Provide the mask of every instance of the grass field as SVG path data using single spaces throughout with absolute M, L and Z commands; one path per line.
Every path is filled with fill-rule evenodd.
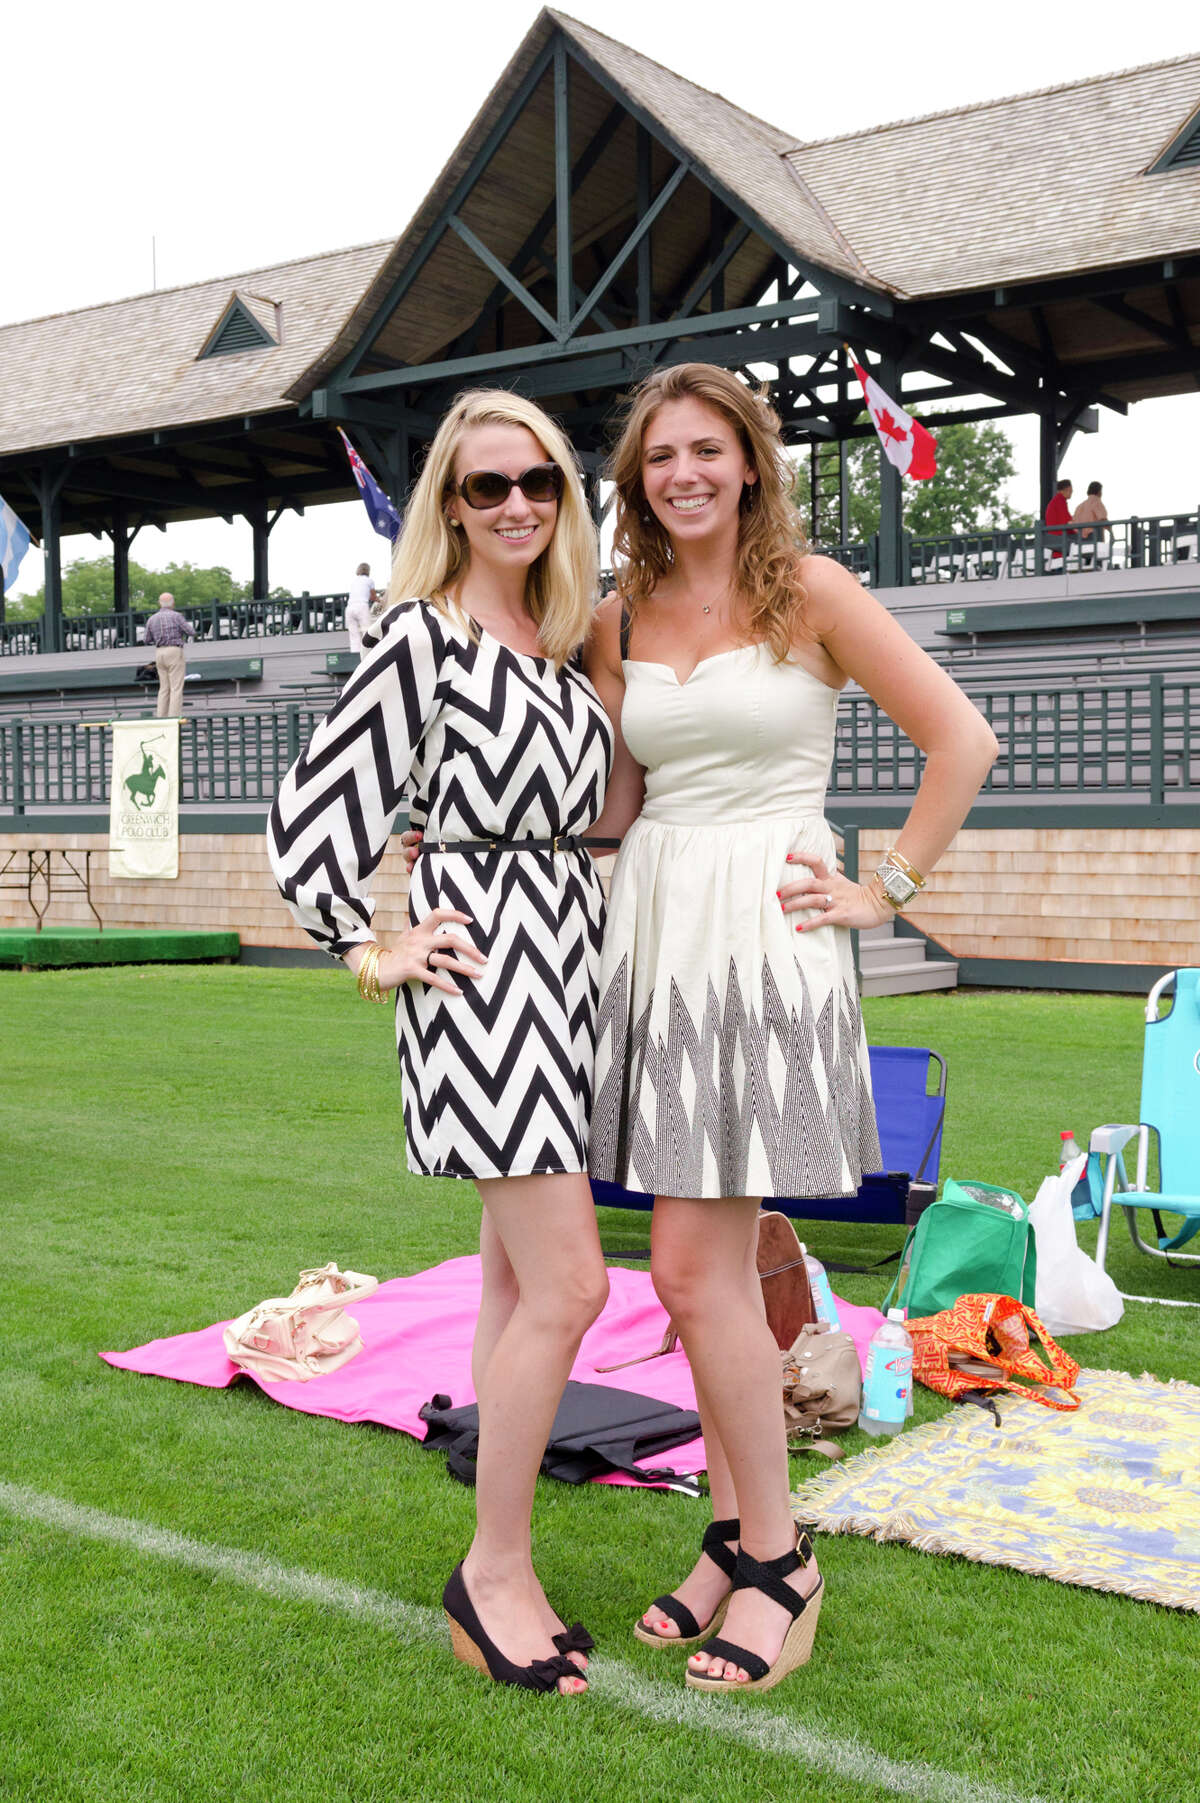
M 820 1544 L 829 1593 L 812 1665 L 762 1700 L 685 1695 L 679 1658 L 638 1646 L 629 1631 L 633 1615 L 692 1562 L 703 1509 L 682 1496 L 541 1483 L 536 1516 L 538 1566 L 560 1609 L 583 1616 L 600 1644 L 588 1698 L 562 1702 L 503 1691 L 453 1662 L 435 1603 L 469 1537 L 472 1497 L 405 1436 L 283 1411 L 246 1384 L 216 1393 L 115 1372 L 95 1355 L 227 1317 L 329 1258 L 388 1278 L 473 1249 L 478 1207 L 472 1187 L 405 1176 L 389 1013 L 365 1009 L 340 973 L 187 967 L 1 974 L 4 1276 L 0 1339 L 0 1794 L 7 1800 L 233 1800 L 677 1799 L 749 1803 L 768 1798 L 864 1803 L 898 1795 L 961 1803 L 1041 1798 L 1083 1803 L 1177 1803 L 1196 1794 L 1195 1616 L 849 1537 Z M 950 1103 L 942 1173 L 1009 1182 L 1030 1198 L 1054 1154 L 1059 1129 L 1136 1116 L 1141 1030 L 1137 999 L 961 994 L 867 1002 L 873 1042 L 932 1044 L 950 1060 Z M 1117 1330 L 1071 1343 L 1081 1362 L 1200 1381 L 1199 1316 L 1132 1304 Z M 1200 1299 L 1200 1278 L 1137 1261 L 1120 1224 L 1110 1264 L 1122 1288 Z M 897 1246 L 897 1230 L 827 1227 L 812 1234 L 825 1257 L 868 1260 Z M 645 1217 L 606 1211 L 602 1236 L 615 1253 L 645 1244 Z M 851 1299 L 878 1302 L 887 1279 L 841 1278 Z

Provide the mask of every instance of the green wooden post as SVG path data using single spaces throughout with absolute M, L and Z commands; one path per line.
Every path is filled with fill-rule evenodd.
M 569 74 L 565 44 L 561 40 L 555 45 L 553 69 L 554 95 L 556 222 L 555 255 L 557 325 L 560 332 L 567 333 L 572 315 L 572 268 L 571 179 L 569 118 Z
M 19 719 L 12 722 L 13 784 L 13 812 L 17 815 L 23 814 L 25 810 L 24 794 L 25 790 L 24 759 L 24 725 Z
M 61 492 L 66 473 L 65 465 L 59 472 L 43 466 L 39 484 L 39 497 L 41 505 L 44 570 L 45 609 L 43 627 L 43 650 L 53 652 L 63 649 L 61 563 Z
M 114 502 L 110 532 L 113 546 L 113 590 L 114 610 L 118 616 L 116 640 L 120 644 L 133 643 L 130 614 L 129 552 L 134 534 L 129 531 L 129 511 L 126 502 Z
M 265 600 L 269 593 L 269 530 L 267 522 L 267 511 L 265 501 L 260 501 L 245 512 L 252 529 L 253 544 L 252 548 L 253 570 L 252 584 L 254 599 Z
M 903 515 L 902 479 L 899 472 L 886 456 L 881 442 L 878 449 L 880 476 L 879 582 L 881 587 L 893 587 L 902 585 L 907 574 L 903 567 L 902 523 Z M 887 394 L 900 403 L 900 370 L 895 355 L 886 355 L 871 373 Z
M 1149 797 L 1152 806 L 1162 806 L 1164 801 L 1165 772 L 1164 674 L 1160 671 L 1151 673 L 1149 678 L 1150 730 L 1150 752 Z M 1132 742 L 1132 729 L 1129 736 Z

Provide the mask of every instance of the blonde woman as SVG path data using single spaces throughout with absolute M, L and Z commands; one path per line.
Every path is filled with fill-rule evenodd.
M 695 1379 L 715 1515 L 693 1571 L 645 1612 L 633 1631 L 653 1646 L 691 1646 L 687 1684 L 727 1692 L 767 1689 L 809 1657 L 823 1589 L 810 1539 L 791 1520 L 777 1348 L 765 1322 L 755 1260 L 759 1198 L 847 1195 L 881 1162 L 848 929 L 883 923 L 946 850 L 996 752 L 991 730 L 963 695 L 848 573 L 828 559 L 806 555 L 777 421 L 766 404 L 728 371 L 696 363 L 652 373 L 636 392 L 609 470 L 616 485 L 616 594 L 602 604 L 587 666 L 620 732 L 601 830 L 625 834 L 613 879 L 603 957 L 591 1172 L 655 1196 L 651 1274 L 681 1336 Z M 907 822 L 879 873 L 861 886 L 840 875 L 823 805 L 832 758 L 839 691 L 853 677 L 927 754 L 925 775 Z
M 302 927 L 353 971 L 368 1000 L 395 992 L 408 1167 L 419 1174 L 474 1180 L 482 1197 L 482 1296 L 472 1361 L 480 1418 L 476 1536 L 443 1596 L 456 1654 L 503 1683 L 564 1694 L 582 1690 L 589 1638 L 578 1623 L 566 1631 L 533 1573 L 529 1528 L 536 1476 L 579 1341 L 606 1301 L 607 1283 L 586 1170 L 603 898 L 583 839 L 600 809 L 613 750 L 609 721 L 590 683 L 571 660 L 589 630 L 597 582 L 596 541 L 569 443 L 534 404 L 501 390 L 464 394 L 441 423 L 409 505 L 382 617 L 368 634 L 365 659 L 285 780 L 271 813 L 269 838 L 276 879 Z M 373 938 L 368 890 L 406 784 L 425 848 L 412 876 L 408 930 L 385 948 Z

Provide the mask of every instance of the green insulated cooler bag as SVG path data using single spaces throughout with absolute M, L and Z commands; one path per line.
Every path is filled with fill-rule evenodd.
M 902 1306 L 910 1318 L 921 1318 L 951 1307 L 962 1294 L 1004 1294 L 1033 1307 L 1036 1271 L 1035 1241 L 1026 1202 L 1016 1192 L 981 1182 L 947 1180 L 941 1198 L 928 1206 L 906 1238 L 898 1276 L 882 1307 Z

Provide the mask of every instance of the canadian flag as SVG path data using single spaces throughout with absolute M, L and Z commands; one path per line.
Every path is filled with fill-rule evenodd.
M 862 387 L 867 406 L 886 457 L 903 474 L 917 480 L 929 479 L 936 474 L 936 442 L 928 430 L 901 408 L 852 357 L 854 369 Z

